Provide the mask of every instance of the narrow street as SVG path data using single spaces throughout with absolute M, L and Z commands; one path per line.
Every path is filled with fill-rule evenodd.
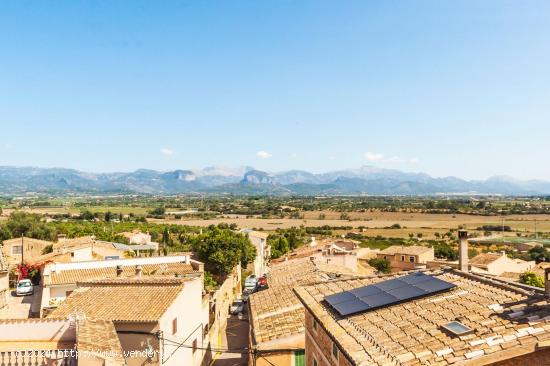
M 7 306 L 0 310 L 0 319 L 25 319 L 29 318 L 32 302 L 33 304 L 34 295 L 24 296 L 15 296 L 15 292 L 14 290 L 9 293 L 7 301 Z
M 247 365 L 248 359 L 248 355 L 244 349 L 244 348 L 248 347 L 248 338 L 249 326 L 247 308 L 245 307 L 242 320 L 237 316 L 231 315 L 227 323 L 227 327 L 223 339 L 223 349 L 242 350 L 241 352 L 231 353 L 218 353 L 214 358 L 210 365 L 211 366 L 240 366 Z

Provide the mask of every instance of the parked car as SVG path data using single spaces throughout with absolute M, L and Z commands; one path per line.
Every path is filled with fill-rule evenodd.
M 230 308 L 230 312 L 232 315 L 236 315 L 242 312 L 244 308 L 244 303 L 242 299 L 237 299 L 231 304 Z
M 262 289 L 268 288 L 268 283 L 267 276 L 263 275 L 265 276 L 260 277 L 258 281 L 258 286 L 261 290 Z
M 16 295 L 19 296 L 31 295 L 34 291 L 33 285 L 30 279 L 24 279 L 19 281 L 16 287 Z
M 245 281 L 244 290 L 249 292 L 252 293 L 255 291 L 258 285 L 258 280 L 255 275 L 250 275 Z

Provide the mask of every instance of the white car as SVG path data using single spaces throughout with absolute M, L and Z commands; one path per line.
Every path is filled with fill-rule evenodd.
M 243 300 L 239 299 L 236 299 L 232 304 L 230 308 L 230 312 L 232 315 L 236 315 L 242 312 L 244 307 L 244 305 Z
M 32 295 L 34 290 L 31 280 L 27 279 L 23 279 L 18 282 L 16 289 L 16 295 L 19 296 Z
M 252 293 L 257 289 L 258 283 L 258 279 L 253 275 L 249 277 L 245 280 L 245 282 L 244 289 L 249 292 Z

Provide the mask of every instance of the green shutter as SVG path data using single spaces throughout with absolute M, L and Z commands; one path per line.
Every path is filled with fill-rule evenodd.
M 297 366 L 305 366 L 305 350 L 297 350 L 299 351 L 294 351 L 294 365 Z

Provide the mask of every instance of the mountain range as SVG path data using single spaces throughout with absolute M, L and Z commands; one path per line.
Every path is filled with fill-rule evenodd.
M 251 167 L 230 168 L 210 167 L 199 170 L 177 170 L 165 172 L 143 169 L 127 173 L 89 173 L 71 169 L 56 168 L 13 167 L 5 166 L 0 168 L 0 195 L 12 195 L 33 193 L 40 194 L 94 194 L 98 195 L 117 194 L 194 194 L 277 195 L 423 195 L 454 194 L 536 195 L 550 195 L 550 182 L 535 180 L 523 181 L 504 176 L 495 176 L 485 180 L 466 180 L 455 177 L 434 178 L 424 173 L 412 173 L 396 170 L 365 166 L 356 169 L 342 170 L 316 174 L 301 170 L 293 170 L 273 173 L 257 170 Z

